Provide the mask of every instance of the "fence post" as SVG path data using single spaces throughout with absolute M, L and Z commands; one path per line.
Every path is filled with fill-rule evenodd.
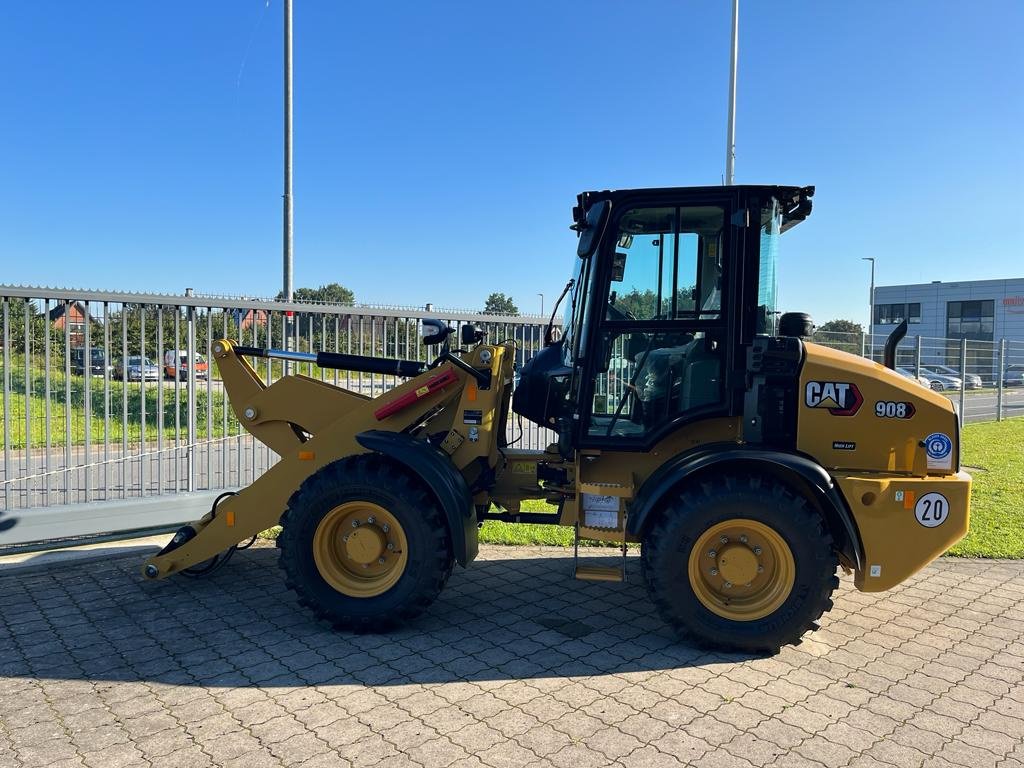
M 965 422 L 965 399 L 966 387 L 964 381 L 966 376 L 967 338 L 961 338 L 960 361 L 960 371 L 962 379 L 959 398 L 960 404 L 960 425 L 963 426 Z
M 11 421 L 10 417 L 12 400 L 11 391 L 10 360 L 10 317 L 9 300 L 6 296 L 2 298 L 3 344 L 2 354 L 3 358 L 3 391 L 4 469 L 4 479 L 8 480 L 12 471 L 10 439 L 11 431 Z M 11 510 L 11 483 L 4 483 L 5 510 Z
M 195 307 L 187 306 L 187 316 L 186 341 L 187 349 L 187 390 L 186 394 L 187 412 L 187 451 L 186 455 L 187 491 L 195 491 L 194 463 L 195 451 L 196 429 L 195 419 L 196 415 L 196 384 L 195 368 L 196 364 L 195 345 Z
M 997 421 L 1001 421 L 1003 416 L 1004 371 L 1005 363 L 1006 339 L 1002 338 L 999 345 L 998 358 L 997 387 L 997 402 L 996 406 L 997 416 Z
M 922 346 L 920 333 L 915 338 L 915 368 L 914 372 L 916 377 L 919 379 L 921 374 L 920 370 L 921 368 L 921 348 Z

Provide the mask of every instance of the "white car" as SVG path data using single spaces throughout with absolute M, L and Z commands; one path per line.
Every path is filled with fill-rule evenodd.
M 930 379 L 932 389 L 937 391 L 954 390 L 958 391 L 964 387 L 961 379 L 955 376 L 938 371 L 931 367 L 922 367 L 921 368 L 922 373 Z
M 913 371 L 898 366 L 895 370 L 904 377 L 915 381 L 925 387 L 931 389 L 933 388 L 931 380 L 924 376 L 916 376 Z
M 966 386 L 967 389 L 980 389 L 984 386 L 980 375 L 968 373 L 962 377 L 957 370 L 948 366 L 939 364 L 927 365 L 923 370 L 944 376 L 950 376 L 962 381 Z

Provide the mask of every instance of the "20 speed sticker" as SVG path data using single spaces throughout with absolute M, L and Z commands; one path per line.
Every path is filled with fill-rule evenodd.
M 921 496 L 917 501 L 914 508 L 916 520 L 923 526 L 931 528 L 941 525 L 948 518 L 949 507 L 947 499 L 941 494 L 936 492 L 929 492 Z

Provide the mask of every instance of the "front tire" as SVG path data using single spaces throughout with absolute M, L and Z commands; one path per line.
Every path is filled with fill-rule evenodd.
M 405 468 L 375 453 L 338 460 L 309 477 L 292 497 L 281 520 L 282 530 L 277 540 L 280 551 L 279 565 L 286 573 L 286 585 L 297 593 L 300 603 L 337 628 L 373 633 L 394 628 L 418 616 L 435 600 L 452 572 L 454 561 L 444 516 L 429 489 Z
M 642 566 L 650 597 L 664 620 L 680 634 L 706 647 L 724 648 L 744 652 L 777 652 L 782 645 L 797 642 L 832 605 L 831 594 L 838 585 L 837 557 L 821 516 L 808 507 L 807 501 L 771 477 L 726 475 L 686 486 L 660 514 L 643 539 Z

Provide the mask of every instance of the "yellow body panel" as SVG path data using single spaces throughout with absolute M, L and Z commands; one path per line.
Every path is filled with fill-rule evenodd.
M 959 471 L 959 426 L 951 400 L 877 363 L 808 342 L 799 390 L 797 449 L 815 459 L 830 472 L 851 510 L 862 541 L 864 570 L 855 572 L 855 585 L 863 591 L 881 591 L 895 586 L 936 558 L 967 533 L 969 518 L 970 475 Z M 942 522 L 930 528 L 934 520 L 919 521 L 915 507 L 924 494 L 940 494 L 944 508 Z M 930 456 L 926 440 L 937 434 L 949 439 L 947 456 Z M 860 402 L 847 390 L 842 403 L 822 402 L 822 398 L 841 392 L 844 384 L 855 385 Z M 897 404 L 912 405 L 899 418 Z
M 949 399 L 873 361 L 808 342 L 805 346 L 806 359 L 801 372 L 798 393 L 798 451 L 813 457 L 827 469 L 907 473 L 923 476 L 929 472 L 928 458 L 923 442 L 930 434 L 945 434 L 952 441 L 952 452 L 945 467 L 933 468 L 935 474 L 948 474 L 959 465 L 957 416 Z M 862 400 L 853 415 L 836 415 L 829 407 L 828 390 L 822 391 L 821 385 L 836 384 L 831 391 L 853 393 L 842 389 L 841 385 L 854 385 Z M 915 412 L 908 418 L 876 416 L 877 403 L 912 404 Z
M 853 513 L 861 536 L 865 556 L 864 569 L 855 573 L 855 586 L 862 591 L 875 592 L 890 589 L 921 569 L 966 535 L 969 523 L 969 501 L 971 478 L 966 472 L 943 477 L 891 477 L 864 475 L 839 475 L 835 478 Z M 917 511 L 919 503 L 928 494 L 940 494 L 948 507 L 942 511 L 941 523 L 931 527 L 919 521 Z M 928 523 L 935 523 L 933 507 Z

